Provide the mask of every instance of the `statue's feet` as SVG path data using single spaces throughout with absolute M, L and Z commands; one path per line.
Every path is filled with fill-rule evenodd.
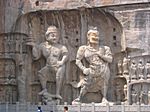
M 80 98 L 77 98 L 73 101 L 76 102 L 80 102 Z
M 58 99 L 62 99 L 62 97 L 58 94 L 56 94 L 56 98 Z
M 144 78 L 140 78 L 140 80 L 144 80 Z
M 72 104 L 80 104 L 81 102 L 80 98 L 76 98 L 76 99 L 72 101 Z
M 47 89 L 43 89 L 42 91 L 37 94 L 42 95 L 45 93 L 47 93 Z
M 109 103 L 107 99 L 105 98 L 102 99 L 102 104 L 108 104 Z

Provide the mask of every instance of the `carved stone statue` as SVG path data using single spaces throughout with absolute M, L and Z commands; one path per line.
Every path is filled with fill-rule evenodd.
M 133 80 L 137 80 L 138 76 L 137 75 L 137 66 L 134 60 L 131 61 L 130 71 L 131 79 Z
M 46 37 L 46 41 L 38 45 L 39 44 L 36 44 L 32 41 L 26 44 L 32 46 L 32 53 L 34 57 L 35 60 L 37 60 L 43 55 L 46 59 L 46 65 L 42 69 L 38 71 L 38 74 L 42 88 L 42 90 L 39 94 L 39 95 L 43 95 L 48 92 L 47 91 L 46 85 L 48 80 L 49 77 L 50 79 L 50 73 L 52 72 L 56 73 L 56 98 L 61 99 L 63 98 L 60 96 L 60 92 L 62 84 L 65 71 L 65 64 L 68 58 L 68 51 L 66 47 L 58 43 L 59 39 L 59 35 L 58 30 L 55 26 L 49 26 L 47 30 L 45 35 Z
M 122 75 L 122 60 L 119 60 L 117 64 L 118 70 L 118 75 Z
M 18 86 L 19 100 L 20 103 L 25 103 L 26 101 L 26 93 L 25 95 L 26 91 L 26 76 L 25 67 L 25 63 L 22 59 L 19 64 L 19 69 L 20 75 L 18 77 Z
M 140 101 L 141 104 L 146 105 L 148 104 L 148 94 L 149 86 L 150 85 L 146 84 L 143 83 L 141 88 Z
M 124 100 L 125 102 L 127 99 L 127 84 L 125 84 L 124 87 L 124 97 L 125 95 Z
M 124 75 L 128 75 L 129 73 L 129 68 L 128 70 L 129 64 L 129 59 L 128 59 L 125 57 L 124 56 L 122 67 L 123 65 L 123 73 Z
M 96 92 L 101 91 L 101 92 L 103 96 L 102 102 L 107 102 L 107 98 L 106 98 L 108 86 L 108 82 L 110 75 L 110 71 L 108 65 L 108 63 L 111 63 L 113 58 L 112 59 L 112 54 L 109 47 L 107 46 L 100 46 L 99 44 L 100 36 L 99 38 L 99 33 L 97 29 L 98 28 L 92 28 L 87 32 L 87 36 L 88 44 L 86 45 L 80 46 L 77 53 L 76 60 L 76 64 L 83 72 L 85 76 L 84 79 L 83 83 L 81 84 L 81 88 L 80 93 L 77 99 L 73 100 L 79 102 L 80 102 L 82 97 L 88 92 Z M 82 60 L 85 58 L 88 63 L 88 66 L 85 66 L 82 62 Z
M 141 104 L 143 104 L 147 105 L 148 103 L 148 93 L 145 91 L 141 91 L 140 99 L 141 101 L 140 100 Z
M 147 62 L 145 66 L 145 79 L 150 79 L 150 60 L 148 61 Z
M 138 74 L 140 79 L 144 79 L 144 67 L 142 59 L 141 61 L 140 59 L 137 67 L 137 74 Z
M 132 99 L 132 105 L 133 105 L 137 104 L 138 98 L 138 93 L 137 95 L 136 91 L 132 91 L 132 95 L 131 93 Z

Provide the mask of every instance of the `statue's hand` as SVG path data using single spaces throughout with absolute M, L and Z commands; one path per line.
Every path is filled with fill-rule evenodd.
M 62 61 L 58 61 L 57 64 L 58 68 L 59 67 L 63 65 L 63 62 Z
M 85 75 L 89 75 L 90 73 L 90 68 L 84 68 L 83 72 Z
M 96 52 L 97 55 L 101 57 L 104 55 L 101 51 Z
M 104 55 L 104 49 L 100 48 L 99 51 L 98 51 L 95 53 L 101 57 Z

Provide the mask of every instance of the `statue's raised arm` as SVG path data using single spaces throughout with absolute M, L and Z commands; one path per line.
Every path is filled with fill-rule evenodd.
M 103 46 L 102 48 L 104 49 L 104 54 L 103 53 L 101 53 L 101 50 L 99 50 L 99 52 L 98 51 L 99 55 L 103 60 L 106 61 L 106 62 L 111 63 L 113 58 L 112 55 L 110 48 L 108 46 Z M 101 49 L 101 48 L 100 49 Z

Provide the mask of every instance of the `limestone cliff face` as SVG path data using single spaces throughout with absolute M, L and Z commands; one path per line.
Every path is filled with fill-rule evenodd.
M 0 3 L 0 21 L 1 19 L 0 23 L 1 21 L 0 33 L 5 33 L 10 32 L 12 31 L 17 19 L 17 17 L 18 19 L 20 15 L 24 14 L 30 10 L 31 10 L 31 5 L 29 1 L 27 0 L 1 0 Z
M 149 41 L 150 31 L 149 33 L 150 25 L 150 12 L 149 8 L 145 8 L 145 9 L 132 10 L 126 11 L 121 11 L 116 13 L 116 16 L 121 23 L 124 29 L 125 39 L 126 47 L 129 47 L 127 48 L 132 49 L 129 53 L 131 56 L 140 55 L 149 55 L 150 53 L 150 44 L 149 46 L 150 40 Z M 131 52 L 132 50 L 132 54 Z

